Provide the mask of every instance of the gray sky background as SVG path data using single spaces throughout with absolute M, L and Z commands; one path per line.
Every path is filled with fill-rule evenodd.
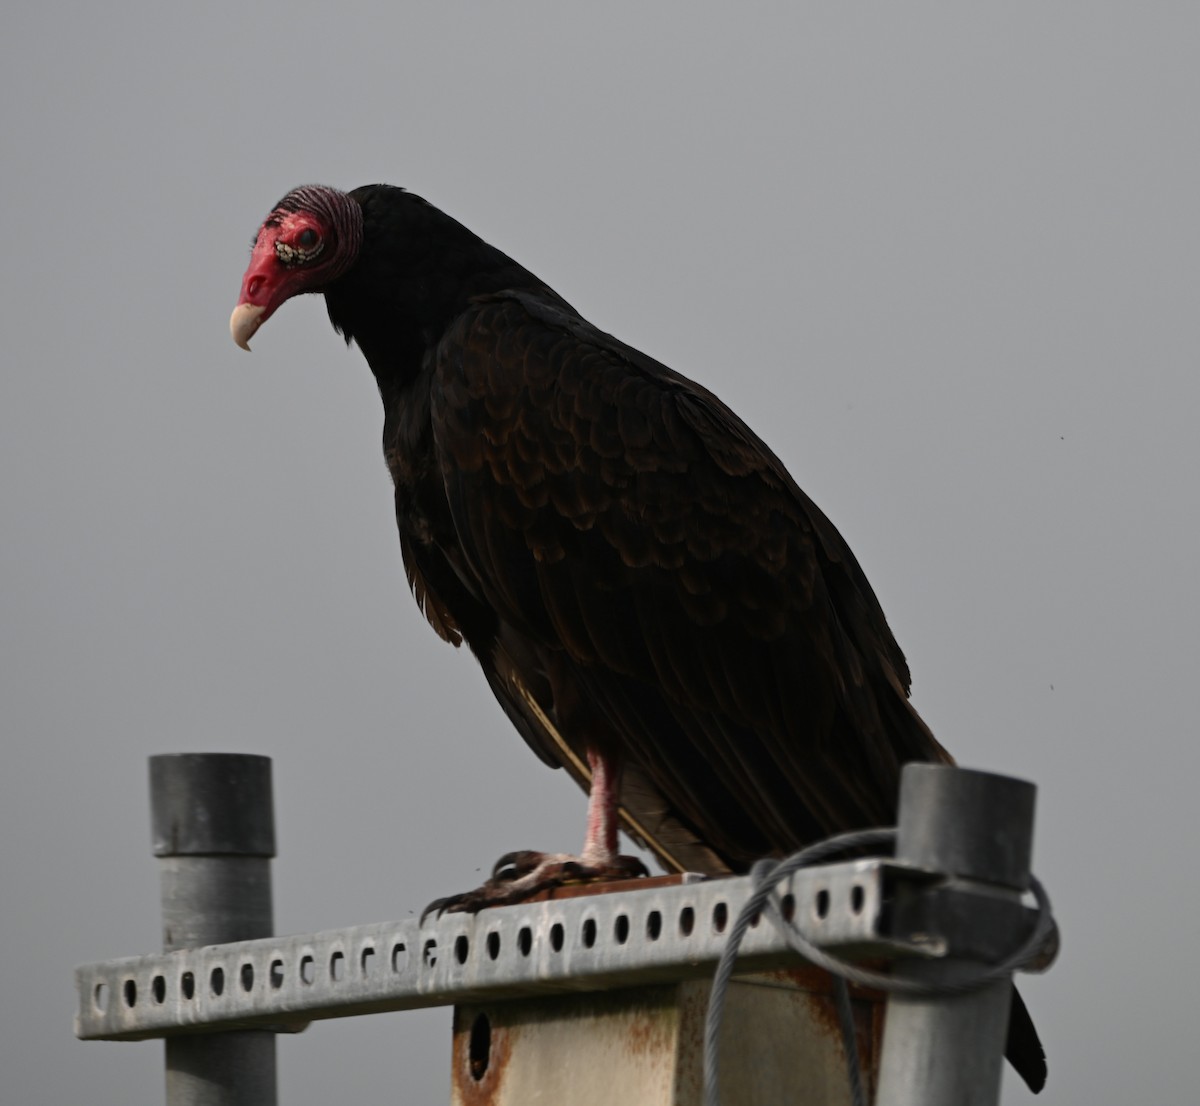
M 912 663 L 918 708 L 962 763 L 1031 778 L 1041 786 L 1036 860 L 1065 930 L 1061 963 L 1023 986 L 1050 1053 L 1049 1103 L 1195 1102 L 1197 675 L 1197 494 L 1200 10 L 1194 3 L 880 4 L 206 4 L 10 4 L 0 41 L 3 162 L 0 415 L 0 910 L 5 949 L 0 1009 L 0 1098 L 5 1104 L 161 1102 L 161 1046 L 75 1042 L 71 1034 L 73 965 L 157 949 L 157 872 L 149 848 L 145 757 L 168 751 L 251 751 L 274 757 L 280 855 L 275 867 L 277 928 L 297 932 L 403 917 L 433 897 L 466 886 L 507 847 L 577 848 L 585 803 L 566 778 L 544 769 L 503 720 L 471 661 L 433 636 L 406 592 L 381 452 L 379 400 L 361 355 L 340 345 L 317 297 L 287 304 L 244 355 L 226 332 L 254 231 L 275 200 L 296 183 L 403 183 L 538 271 L 592 320 L 717 391 L 772 445 L 855 548 Z M 283 1105 L 447 1100 L 449 1011 L 327 1022 L 279 1043 Z M 1031 1100 L 1008 1078 L 1007 1106 Z

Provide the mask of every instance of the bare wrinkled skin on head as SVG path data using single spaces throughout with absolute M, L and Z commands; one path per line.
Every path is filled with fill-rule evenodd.
M 255 239 L 250 262 L 243 279 L 240 297 L 230 319 L 230 333 L 238 346 L 249 351 L 249 340 L 282 303 L 296 294 L 322 290 L 344 273 L 356 261 L 362 241 L 362 213 L 358 203 L 345 193 L 327 186 L 303 186 L 288 193 L 266 217 Z

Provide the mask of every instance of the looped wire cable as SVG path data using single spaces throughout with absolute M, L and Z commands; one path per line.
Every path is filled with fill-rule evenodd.
M 777 886 L 784 879 L 831 856 L 860 849 L 895 845 L 896 831 L 893 827 L 847 833 L 816 843 L 778 862 L 768 859 L 758 861 L 750 871 L 756 887 L 732 926 L 714 977 L 705 1024 L 704 1055 L 704 1106 L 718 1106 L 719 1040 L 726 995 L 743 938 L 752 920 L 771 905 L 768 915 L 792 948 L 809 962 L 830 972 L 834 977 L 834 995 L 843 1037 L 853 1106 L 867 1106 L 847 983 L 894 993 L 922 995 L 966 993 L 983 987 L 1037 961 L 1055 926 L 1049 898 L 1041 882 L 1030 874 L 1030 889 L 1038 906 L 1038 917 L 1032 932 L 1019 948 L 1001 962 L 970 971 L 956 979 L 936 982 L 906 979 L 862 968 L 832 956 L 815 946 L 785 920 Z

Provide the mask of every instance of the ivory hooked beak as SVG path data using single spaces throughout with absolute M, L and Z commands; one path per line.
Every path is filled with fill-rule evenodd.
M 266 308 L 262 306 L 244 302 L 237 305 L 234 309 L 230 318 L 230 331 L 234 341 L 242 349 L 250 351 L 249 340 L 253 337 L 263 320 Z

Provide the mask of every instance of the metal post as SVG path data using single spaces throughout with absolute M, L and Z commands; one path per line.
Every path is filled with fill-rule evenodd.
M 909 764 L 902 773 L 896 855 L 900 861 L 944 873 L 996 896 L 998 908 L 1007 908 L 1028 886 L 1036 787 L 1024 781 L 950 766 Z M 963 995 L 893 996 L 888 1001 L 877 1102 L 879 1106 L 989 1106 L 998 1103 L 1012 981 L 1008 978 Z M 966 961 L 951 958 L 936 960 L 900 960 L 894 974 L 934 982 L 951 982 L 962 973 Z
M 270 758 L 240 754 L 178 754 L 153 756 L 149 759 L 154 854 L 160 859 L 164 951 L 268 937 L 274 932 L 269 859 L 275 855 Z M 166 1106 L 273 1106 L 276 1102 L 275 1036 L 272 1032 L 258 1030 L 166 1037 Z M 211 978 L 171 981 L 182 988 L 221 990 L 239 985 L 214 971 Z

